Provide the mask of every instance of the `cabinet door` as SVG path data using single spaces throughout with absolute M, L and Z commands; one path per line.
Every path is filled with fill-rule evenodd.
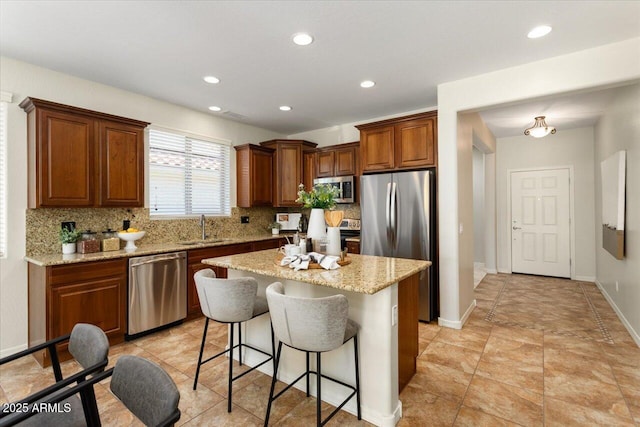
M 100 181 L 99 197 L 101 206 L 144 206 L 144 136 L 141 128 L 113 122 L 101 121 L 99 126 L 100 132 L 100 152 L 98 157 L 100 164 Z
M 317 177 L 330 177 L 335 176 L 335 152 L 332 150 L 328 151 L 319 151 L 317 154 Z
M 70 333 L 76 323 L 87 323 L 99 326 L 110 339 L 112 344 L 122 341 L 126 330 L 126 275 L 108 277 L 52 287 L 51 291 L 49 337 L 56 337 Z M 66 358 L 67 342 L 59 347 L 62 359 Z
M 213 270 L 218 278 L 227 278 L 227 269 L 200 263 L 193 264 L 190 264 L 187 270 L 189 275 L 188 280 L 187 305 L 187 312 L 188 318 L 200 317 L 202 314 L 194 278 L 195 273 L 203 269 L 209 268 Z
M 360 243 L 358 242 L 347 241 L 346 244 L 347 249 L 349 254 L 360 254 Z
M 396 137 L 395 141 L 396 153 L 396 167 L 401 168 L 412 168 L 436 165 L 435 152 L 435 119 L 425 119 L 421 120 L 410 121 L 396 125 Z
M 338 148 L 335 151 L 335 176 L 342 176 L 357 175 L 356 164 L 356 151 L 355 147 L 349 147 L 344 149 Z
M 369 129 L 361 131 L 360 151 L 363 171 L 377 171 L 394 169 L 394 126 L 387 126 L 385 127 Z
M 39 125 L 36 152 L 37 159 L 36 168 L 40 179 L 35 179 L 36 207 L 59 207 L 90 206 L 94 205 L 94 173 L 95 169 L 94 158 L 94 120 L 81 116 L 44 110 L 40 110 L 38 121 Z
M 251 161 L 250 194 L 251 195 L 250 206 L 273 206 L 273 153 L 257 150 L 250 150 Z
M 278 160 L 278 175 L 276 192 L 277 196 L 277 202 L 276 206 L 280 207 L 289 206 L 297 207 L 300 205 L 294 201 L 298 198 L 298 187 L 302 180 L 302 152 L 301 145 L 285 145 L 283 144 L 278 147 L 277 154 Z
M 313 187 L 313 180 L 318 177 L 317 172 L 317 152 L 304 152 L 303 155 L 303 182 L 304 186 L 307 191 Z

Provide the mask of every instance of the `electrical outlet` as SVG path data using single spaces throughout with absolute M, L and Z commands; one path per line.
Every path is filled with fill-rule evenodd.
M 249 223 L 249 216 L 241 216 L 241 222 L 242 224 L 246 224 Z
M 615 282 L 616 292 L 620 291 L 619 290 L 619 282 L 617 281 Z
M 398 306 L 396 305 L 395 304 L 392 308 L 391 314 L 392 320 L 391 318 L 392 326 L 393 326 L 397 325 L 398 321 Z

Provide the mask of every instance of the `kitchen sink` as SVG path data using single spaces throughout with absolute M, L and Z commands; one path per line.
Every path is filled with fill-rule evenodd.
M 223 238 L 215 238 L 211 239 L 206 239 L 204 240 L 200 239 L 196 240 L 182 241 L 178 242 L 179 245 L 190 246 L 198 245 L 200 244 L 217 243 L 224 242 L 229 240 L 231 239 Z

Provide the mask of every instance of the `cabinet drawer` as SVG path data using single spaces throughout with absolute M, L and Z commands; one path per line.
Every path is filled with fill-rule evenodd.
M 53 286 L 78 282 L 83 282 L 89 280 L 123 275 L 126 277 L 128 262 L 127 258 L 113 260 L 92 262 L 57 266 L 52 266 L 50 272 L 50 278 L 49 283 Z

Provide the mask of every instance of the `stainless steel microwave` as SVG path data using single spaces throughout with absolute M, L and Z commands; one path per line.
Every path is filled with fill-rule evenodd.
M 355 180 L 354 176 L 341 176 L 339 177 L 318 178 L 314 179 L 314 185 L 319 184 L 329 184 L 339 189 L 339 195 L 335 202 L 340 203 L 354 203 L 355 195 Z

